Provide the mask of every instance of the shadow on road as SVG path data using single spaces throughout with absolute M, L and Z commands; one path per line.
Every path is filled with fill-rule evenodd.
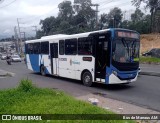
M 103 89 L 104 90 L 112 90 L 116 91 L 129 89 L 134 88 L 133 84 L 132 83 L 128 84 L 118 84 L 108 85 L 96 83 L 94 83 L 94 87 Z
M 125 90 L 129 89 L 134 88 L 134 87 L 133 83 L 127 84 L 121 84 L 107 85 L 99 83 L 94 83 L 92 87 L 90 88 L 96 88 L 104 90 L 115 91 Z M 64 81 L 66 84 L 66 82 L 72 84 L 80 85 L 85 87 L 81 81 L 77 80 L 71 79 L 60 77 L 50 75 L 47 75 L 43 77 L 52 78 L 55 80 L 56 79 L 60 81 Z M 41 74 L 32 72 L 32 73 L 29 74 L 33 74 L 38 76 L 41 76 Z

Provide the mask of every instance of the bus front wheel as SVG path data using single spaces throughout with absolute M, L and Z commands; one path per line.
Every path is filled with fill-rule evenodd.
M 40 70 L 42 71 L 40 71 L 42 76 L 45 76 L 46 74 L 45 69 L 47 69 L 43 66 L 42 65 Z
M 91 73 L 87 71 L 86 73 L 85 71 L 82 77 L 82 80 L 84 85 L 89 87 L 92 86 L 93 82 L 92 84 L 92 77 Z

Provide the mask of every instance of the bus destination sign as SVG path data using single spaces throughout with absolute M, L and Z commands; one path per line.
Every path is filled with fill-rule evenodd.
M 127 32 L 121 31 L 117 31 L 117 36 L 120 37 L 132 38 L 139 39 L 139 35 L 137 33 L 133 32 L 129 32 L 125 31 Z

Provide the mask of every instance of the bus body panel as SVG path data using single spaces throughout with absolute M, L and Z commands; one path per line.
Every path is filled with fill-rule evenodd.
M 109 84 L 118 84 L 129 83 L 133 82 L 137 80 L 137 76 L 138 76 L 137 74 L 136 77 L 134 79 L 124 80 L 120 80 L 117 76 L 112 73 L 109 77 Z
M 108 69 L 107 71 L 109 75 L 109 79 L 108 83 L 107 82 L 106 80 L 106 84 L 113 84 L 124 83 L 129 83 L 137 80 L 138 74 L 138 70 L 132 71 L 122 71 L 124 72 L 120 71 L 113 66 L 111 65 L 109 69 L 108 67 L 109 71 Z
M 41 54 L 40 56 L 41 56 L 39 60 L 40 62 L 39 69 L 41 65 L 42 66 L 43 65 L 46 69 L 45 73 L 46 71 L 46 74 L 51 74 L 51 67 L 50 60 L 50 56 L 45 54 Z
M 72 61 L 74 61 L 75 57 L 76 56 L 68 56 L 70 55 L 66 56 L 67 55 L 63 56 L 65 55 L 59 55 L 59 76 L 69 78 L 71 78 L 75 79 L 76 77 L 75 78 L 75 73 L 74 66 L 76 65 L 72 64 Z
M 32 65 L 31 66 L 31 61 L 29 56 L 30 55 L 26 54 L 26 64 L 28 69 L 34 71 Z
M 93 56 L 85 55 L 87 56 L 78 55 L 80 56 L 76 55 L 75 58 L 74 62 L 73 60 L 72 63 L 73 64 L 75 65 L 75 69 L 76 77 L 75 79 L 81 80 L 81 76 L 83 71 L 87 70 L 88 71 L 92 74 L 92 79 L 94 82 L 93 76 L 94 78 L 94 66 L 95 60 Z
M 40 72 L 40 69 L 41 65 L 45 66 L 46 68 L 46 74 L 51 74 L 50 66 L 50 62 L 47 60 L 45 59 L 48 59 L 48 55 L 39 55 L 31 54 L 27 54 L 26 57 L 27 65 L 28 69 L 29 69 L 35 72 Z

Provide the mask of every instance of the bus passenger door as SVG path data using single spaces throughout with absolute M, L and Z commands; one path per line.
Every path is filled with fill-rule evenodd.
M 108 45 L 109 41 L 109 35 L 105 33 L 103 33 L 96 36 L 96 46 L 95 44 L 96 48 L 95 46 L 96 51 L 95 56 L 96 56 L 95 59 L 95 78 L 105 79 L 106 75 L 106 67 L 109 66 L 109 58 L 110 60 L 109 55 Z
M 52 75 L 58 75 L 59 74 L 58 70 L 59 72 L 58 67 L 59 69 L 58 56 L 58 43 L 51 43 L 50 46 L 50 50 L 51 64 L 51 71 Z

